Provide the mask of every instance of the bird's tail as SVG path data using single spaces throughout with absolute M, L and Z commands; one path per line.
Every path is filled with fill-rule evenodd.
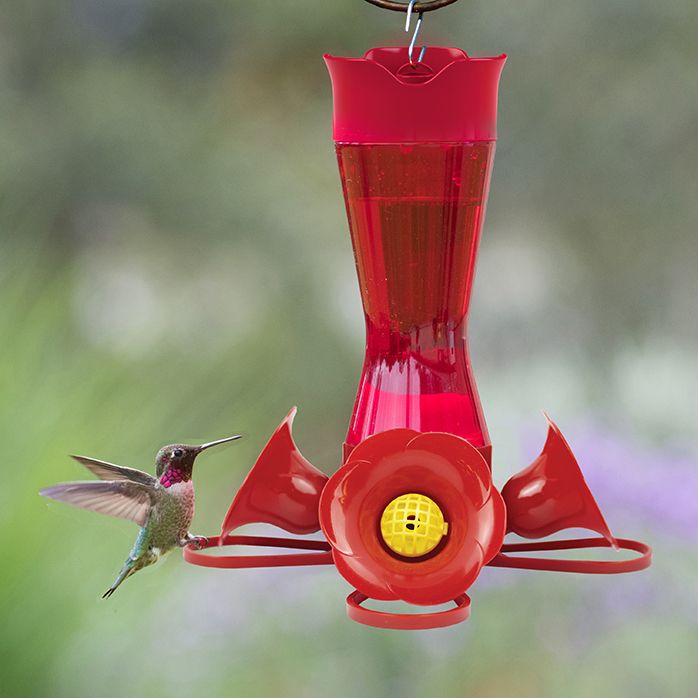
M 129 557 L 124 564 L 119 574 L 108 590 L 103 594 L 102 598 L 109 598 L 116 590 L 124 580 L 136 571 L 136 562 L 133 558 Z

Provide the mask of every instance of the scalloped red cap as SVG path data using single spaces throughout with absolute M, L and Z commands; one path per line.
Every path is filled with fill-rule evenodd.
M 331 77 L 334 103 L 333 120 L 333 139 L 338 142 L 363 143 L 398 143 L 487 141 L 496 139 L 496 127 L 498 83 L 507 56 L 471 58 L 462 49 L 429 46 L 422 62 L 410 66 L 406 47 L 372 48 L 361 58 L 324 57 Z

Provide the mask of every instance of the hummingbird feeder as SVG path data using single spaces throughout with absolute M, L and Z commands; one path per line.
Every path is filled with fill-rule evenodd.
M 491 446 L 469 359 L 467 339 L 468 309 L 495 151 L 498 87 L 506 56 L 471 57 L 459 47 L 415 47 L 424 14 L 456 1 L 404 2 L 368 0 L 372 5 L 407 13 L 407 29 L 417 13 L 416 29 L 408 47 L 372 48 L 361 59 L 325 56 L 334 94 L 333 133 L 366 323 L 365 359 L 339 469 L 329 478 L 305 459 L 292 439 L 294 408 L 275 431 L 237 493 L 222 524 L 221 536 L 211 538 L 207 546 L 240 545 L 293 549 L 288 554 L 215 556 L 188 545 L 183 554 L 187 562 L 208 567 L 235 568 L 332 564 L 355 589 L 346 600 L 349 618 L 368 625 L 398 629 L 420 629 L 447 626 L 467 619 L 471 607 L 467 592 L 484 566 L 585 573 L 617 573 L 641 570 L 651 563 L 651 549 L 642 542 L 614 538 L 587 485 L 571 449 L 556 425 L 548 419 L 548 436 L 539 458 L 497 490 L 491 477 Z M 561 559 L 519 555 L 525 553 L 600 547 L 635 551 L 633 558 L 616 560 Z M 322 531 L 326 540 L 232 535 L 241 524 L 271 523 L 296 536 Z M 453 602 L 447 610 L 408 614 L 377 611 L 363 605 L 368 599 L 405 602 L 424 607 Z M 587 528 L 601 537 L 505 544 L 507 532 L 535 540 L 569 528 Z

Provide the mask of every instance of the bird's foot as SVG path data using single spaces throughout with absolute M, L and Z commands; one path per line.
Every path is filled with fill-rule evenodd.
M 208 537 L 204 536 L 197 536 L 189 534 L 187 538 L 182 541 L 183 546 L 193 544 L 194 549 L 199 550 L 207 547 L 209 543 Z

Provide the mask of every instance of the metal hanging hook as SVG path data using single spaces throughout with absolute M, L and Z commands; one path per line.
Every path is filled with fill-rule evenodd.
M 415 65 L 413 58 L 414 49 L 416 42 L 423 20 L 423 12 L 419 10 L 414 32 L 408 48 L 408 56 L 410 65 Z M 406 15 L 405 32 L 409 32 L 413 10 L 417 0 L 410 0 L 410 1 L 407 7 Z M 421 63 L 424 57 L 426 50 L 426 45 L 423 45 L 416 63 Z
M 408 54 L 410 65 L 414 66 L 417 63 L 422 62 L 426 51 L 426 45 L 422 46 L 419 57 L 415 63 L 413 57 L 417 36 L 420 30 L 423 19 L 423 13 L 436 10 L 454 3 L 458 0 L 411 0 L 407 3 L 394 0 L 367 0 L 365 1 L 380 8 L 407 13 L 405 31 L 409 32 L 411 17 L 414 12 L 418 12 L 418 17 L 414 32 L 408 48 Z

